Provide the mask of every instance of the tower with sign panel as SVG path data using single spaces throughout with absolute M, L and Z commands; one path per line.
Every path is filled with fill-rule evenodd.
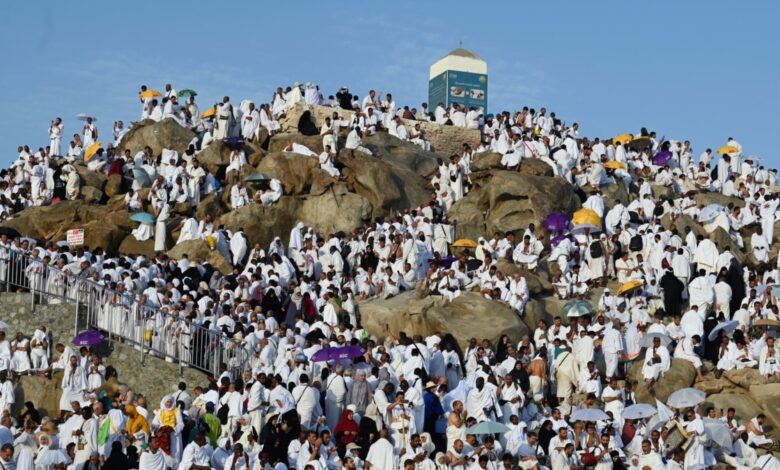
M 468 108 L 475 107 L 487 112 L 488 84 L 487 65 L 485 61 L 473 52 L 463 48 L 459 48 L 452 51 L 436 62 L 430 67 L 428 105 L 430 111 L 434 110 L 439 103 L 443 103 L 445 107 L 449 107 L 454 103 L 459 103 Z

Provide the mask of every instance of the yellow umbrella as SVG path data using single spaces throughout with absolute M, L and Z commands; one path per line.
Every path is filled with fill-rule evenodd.
M 726 145 L 721 147 L 717 150 L 717 153 L 722 155 L 725 154 L 739 154 L 739 150 L 736 146 Z
M 594 211 L 586 208 L 587 209 L 581 209 L 577 211 L 573 214 L 572 221 L 573 225 L 580 225 L 587 224 L 599 227 L 601 224 L 601 219 L 598 214 Z
M 215 108 L 212 107 L 203 112 L 200 117 L 204 119 L 210 117 L 214 116 L 216 113 L 216 112 Z
M 604 168 L 611 169 L 625 169 L 628 167 L 624 163 L 616 161 L 609 161 L 604 164 Z
M 84 161 L 87 162 L 91 160 L 97 152 L 102 146 L 102 142 L 95 142 L 86 149 L 84 157 Z
M 451 245 L 454 247 L 471 248 L 475 248 L 479 245 L 474 241 L 470 239 L 460 239 L 458 240 Z
M 629 133 L 625 133 L 617 136 L 612 139 L 614 143 L 619 144 L 624 144 L 633 140 L 633 135 Z
M 154 98 L 162 96 L 161 92 L 160 92 L 156 90 L 147 90 L 139 94 L 140 99 L 145 99 Z
M 622 295 L 627 293 L 643 285 L 643 280 L 631 280 L 621 284 L 617 291 L 617 295 Z

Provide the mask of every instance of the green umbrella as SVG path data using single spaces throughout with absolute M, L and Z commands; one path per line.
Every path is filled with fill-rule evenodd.
M 177 96 L 181 98 L 186 96 L 188 97 L 192 97 L 197 96 L 197 92 L 191 89 L 183 89 L 177 93 Z
M 564 305 L 561 312 L 567 318 L 577 318 L 587 316 L 593 314 L 593 309 L 592 305 L 588 302 L 583 300 L 572 300 Z
M 510 430 L 507 426 L 501 423 L 493 421 L 483 421 L 470 428 L 466 429 L 466 434 L 482 435 L 487 434 L 501 434 L 506 432 Z

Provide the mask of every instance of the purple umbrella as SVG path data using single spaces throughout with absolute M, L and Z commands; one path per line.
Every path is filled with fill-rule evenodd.
M 223 142 L 227 145 L 233 147 L 242 146 L 244 143 L 244 139 L 238 136 L 227 137 Z
M 563 231 L 567 229 L 569 225 L 569 220 L 568 216 L 564 213 L 554 213 L 549 215 L 543 220 L 542 224 L 544 228 L 551 232 L 558 232 Z
M 439 263 L 440 266 L 448 269 L 457 258 L 456 256 L 446 256 L 448 257 L 444 257 L 440 258 Z
M 73 341 L 73 344 L 77 346 L 85 346 L 89 347 L 93 346 L 102 342 L 105 338 L 101 332 L 94 330 L 88 330 L 90 331 L 85 331 L 76 336 Z
M 362 356 L 366 351 L 360 346 L 346 346 L 335 348 L 336 347 L 322 349 L 314 354 L 311 359 L 314 362 L 326 362 L 342 360 L 350 360 L 354 358 Z
M 551 240 L 552 245 L 555 246 L 556 246 L 562 241 L 569 237 L 566 235 L 558 235 Z
M 672 153 L 669 151 L 663 151 L 658 153 L 652 158 L 653 164 L 660 166 L 663 166 L 669 163 L 672 158 Z

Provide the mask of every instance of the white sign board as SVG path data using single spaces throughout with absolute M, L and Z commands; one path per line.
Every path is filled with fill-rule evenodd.
M 67 231 L 67 236 L 66 240 L 69 246 L 76 246 L 84 244 L 84 229 L 73 229 Z

